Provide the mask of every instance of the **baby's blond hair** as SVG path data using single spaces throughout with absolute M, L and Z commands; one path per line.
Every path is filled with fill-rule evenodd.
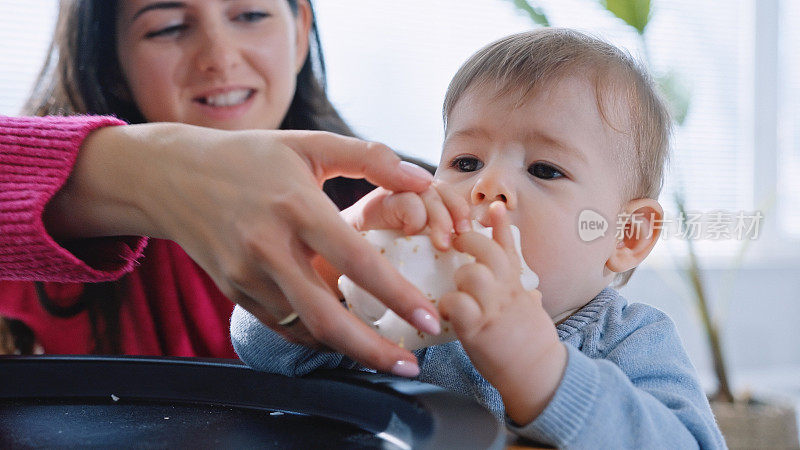
M 657 199 L 662 187 L 665 167 L 668 159 L 671 122 L 667 108 L 647 71 L 628 54 L 607 42 L 570 29 L 546 28 L 510 35 L 481 49 L 463 64 L 449 85 L 443 108 L 444 125 L 446 130 L 448 116 L 467 89 L 477 85 L 496 89 L 498 96 L 519 95 L 519 103 L 570 74 L 584 76 L 594 85 L 598 109 L 606 124 L 623 136 L 613 156 L 620 167 L 625 186 L 623 196 L 624 201 L 640 198 Z M 631 269 L 615 276 L 614 285 L 618 287 L 626 284 L 635 269 Z

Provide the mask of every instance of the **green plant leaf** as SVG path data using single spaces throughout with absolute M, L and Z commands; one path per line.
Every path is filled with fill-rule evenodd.
M 524 12 L 537 24 L 545 27 L 549 27 L 550 25 L 549 21 L 546 15 L 540 7 L 534 6 L 530 4 L 527 0 L 508 0 L 512 2 L 517 9 Z
M 656 82 L 668 105 L 672 118 L 678 126 L 682 126 L 686 120 L 691 102 L 691 90 L 676 71 L 672 70 L 665 74 L 661 74 L 656 77 Z
M 651 4 L 651 0 L 601 0 L 601 4 L 609 11 L 632 27 L 636 29 L 639 34 L 643 35 L 650 18 Z

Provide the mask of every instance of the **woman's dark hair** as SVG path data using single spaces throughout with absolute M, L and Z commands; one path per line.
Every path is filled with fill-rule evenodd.
M 145 123 L 145 119 L 133 101 L 120 68 L 116 48 L 117 37 L 116 22 L 119 0 L 60 0 L 60 11 L 54 36 L 47 58 L 35 84 L 33 91 L 22 112 L 26 115 L 65 115 L 84 114 L 113 115 L 130 123 Z M 353 137 L 353 133 L 327 98 L 325 66 L 312 5 L 309 53 L 297 77 L 295 95 L 280 128 L 328 131 Z M 58 306 L 49 298 L 41 282 L 36 282 L 37 294 L 41 304 L 47 312 L 58 317 L 70 317 L 88 310 L 94 341 L 94 353 L 120 353 L 119 320 L 119 307 L 126 290 L 126 278 L 115 282 L 85 284 L 83 293 L 74 306 L 66 309 Z M 365 181 L 339 178 L 327 181 L 324 190 L 340 208 L 348 206 L 374 187 Z M 293 12 L 297 13 L 297 0 L 287 0 Z

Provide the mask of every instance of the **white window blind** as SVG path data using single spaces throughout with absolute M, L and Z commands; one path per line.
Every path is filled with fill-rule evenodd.
M 778 212 L 780 216 L 782 229 L 792 237 L 800 238 L 800 2 L 793 0 L 784 0 L 781 4 L 779 43 L 779 109 L 778 120 L 779 142 L 779 185 Z
M 662 198 L 666 208 L 671 209 L 673 192 L 681 185 L 686 194 L 689 209 L 707 211 L 718 209 L 735 210 L 751 208 L 752 176 L 749 164 L 752 147 L 745 137 L 748 127 L 743 121 L 747 98 L 743 93 L 748 90 L 748 47 L 753 44 L 743 0 L 727 0 L 723 7 L 718 0 L 654 0 L 651 20 L 646 31 L 647 51 L 642 47 L 633 30 L 604 10 L 596 1 L 586 0 L 556 1 L 539 1 L 552 16 L 553 25 L 579 28 L 601 36 L 641 58 L 648 54 L 655 73 L 676 72 L 692 93 L 688 116 L 683 126 L 675 130 L 671 168 Z
M 49 45 L 55 24 L 58 0 L 0 0 L 0 115 L 17 115 L 29 94 L 36 76 L 41 68 Z

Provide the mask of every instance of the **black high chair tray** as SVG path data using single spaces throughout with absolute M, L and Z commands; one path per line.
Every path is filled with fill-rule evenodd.
M 61 447 L 236 448 L 249 447 L 289 449 L 294 448 L 470 449 L 503 448 L 505 441 L 504 429 L 486 409 L 475 402 L 435 386 L 392 376 L 350 371 L 321 371 L 304 378 L 292 378 L 253 371 L 238 361 L 187 358 L 67 356 L 2 356 L 0 360 L 0 448 Z

